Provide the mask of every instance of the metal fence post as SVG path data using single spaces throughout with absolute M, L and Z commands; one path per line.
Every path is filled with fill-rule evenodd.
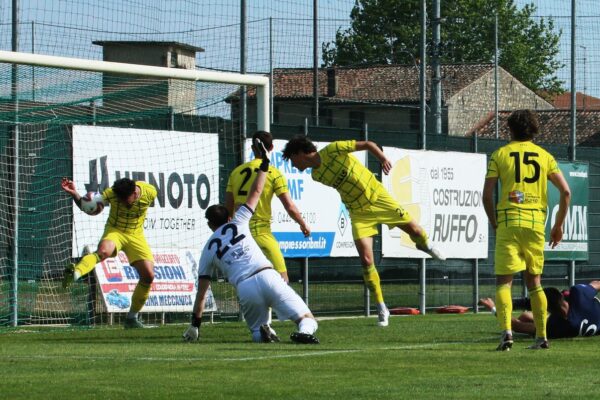
M 309 293 L 308 282 L 309 278 L 308 267 L 309 267 L 308 262 L 308 257 L 304 257 L 302 263 L 302 283 L 303 299 L 308 306 L 309 302 Z M 308 118 L 305 118 L 304 125 L 304 135 L 308 137 Z

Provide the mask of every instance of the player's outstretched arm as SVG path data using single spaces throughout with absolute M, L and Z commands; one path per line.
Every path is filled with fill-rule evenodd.
M 61 178 L 61 186 L 62 190 L 68 193 L 73 199 L 76 205 L 81 209 L 81 197 L 77 191 L 75 185 L 73 181 L 66 177 Z
M 382 168 L 383 172 L 387 175 L 391 171 L 392 165 L 383 152 L 383 151 L 375 142 L 369 141 L 356 141 L 356 151 L 367 150 L 380 161 Z
M 551 248 L 555 248 L 562 239 L 563 235 L 562 227 L 566 217 L 571 197 L 570 189 L 566 181 L 561 173 L 550 174 L 548 178 L 558 190 L 560 194 L 559 205 L 559 209 L 556 215 L 555 222 L 550 233 L 550 243 Z
M 258 139 L 253 139 L 253 144 L 256 149 L 260 150 L 262 161 L 259 167 L 259 171 L 257 173 L 257 177 L 252 184 L 249 190 L 248 196 L 246 200 L 246 205 L 253 210 L 255 209 L 258 203 L 263 190 L 266 179 L 266 173 L 268 172 L 269 164 L 269 160 L 266 149 L 263 143 Z
M 183 334 L 183 340 L 188 342 L 195 341 L 199 340 L 199 331 L 201 323 L 201 319 L 205 306 L 206 294 L 210 286 L 210 280 L 205 278 L 198 278 L 198 289 L 195 300 L 193 308 L 191 321 L 190 325 Z
M 233 216 L 235 212 L 235 208 L 234 199 L 233 193 L 229 191 L 226 191 L 224 200 L 224 204 L 228 211 L 230 216 Z
M 310 228 L 307 224 L 303 218 L 301 214 L 288 192 L 284 192 L 278 197 L 285 209 L 288 214 L 295 222 L 299 224 L 300 228 L 305 237 L 309 236 L 311 232 Z

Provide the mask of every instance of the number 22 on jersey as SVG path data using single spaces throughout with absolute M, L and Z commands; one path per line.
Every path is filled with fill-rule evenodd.
M 232 223 L 224 225 L 220 232 L 223 237 L 221 238 L 214 238 L 209 242 L 208 249 L 210 249 L 214 246 L 216 246 L 216 255 L 219 260 L 230 250 L 231 246 L 239 242 L 245 238 L 244 234 L 238 234 L 237 226 Z M 231 231 L 231 238 L 224 244 L 222 239 L 226 240 L 227 235 L 228 231 Z

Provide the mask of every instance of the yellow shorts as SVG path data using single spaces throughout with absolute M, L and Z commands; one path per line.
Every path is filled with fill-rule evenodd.
M 412 219 L 409 213 L 400 206 L 398 202 L 391 197 L 387 192 L 382 192 L 374 204 L 363 209 L 354 211 L 350 210 L 350 215 L 352 226 L 352 231 L 354 240 L 373 236 L 378 234 L 378 224 L 386 224 L 391 229 L 400 225 L 404 225 L 410 223 Z
M 279 244 L 271 232 L 266 233 L 262 233 L 256 234 L 253 233 L 253 237 L 260 248 L 269 261 L 270 261 L 277 272 L 282 273 L 287 271 L 284 258 L 279 246 Z
M 525 270 L 534 275 L 541 275 L 543 271 L 544 259 L 544 249 L 545 239 L 544 232 L 517 227 L 510 227 L 499 226 L 496 232 L 495 259 L 495 275 L 511 275 Z
M 112 255 L 114 258 L 121 249 L 127 256 L 130 263 L 141 260 L 145 260 L 154 262 L 153 256 L 150 248 L 142 232 L 136 234 L 124 233 L 121 231 L 110 227 L 106 227 L 103 236 L 101 240 L 108 240 L 113 242 L 116 246 L 115 251 Z

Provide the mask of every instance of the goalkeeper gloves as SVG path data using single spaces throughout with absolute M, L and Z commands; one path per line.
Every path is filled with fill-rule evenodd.
M 192 320 L 190 325 L 186 330 L 183 335 L 183 340 L 188 342 L 197 341 L 199 338 L 199 330 L 201 322 L 201 318 L 195 317 L 197 316 L 192 315 Z
M 268 171 L 269 165 L 270 160 L 269 160 L 267 151 L 264 145 L 260 139 L 256 138 L 254 140 L 253 138 L 253 143 L 254 147 L 258 153 L 257 155 L 259 155 L 262 159 L 262 161 L 259 167 L 260 171 L 266 172 Z

